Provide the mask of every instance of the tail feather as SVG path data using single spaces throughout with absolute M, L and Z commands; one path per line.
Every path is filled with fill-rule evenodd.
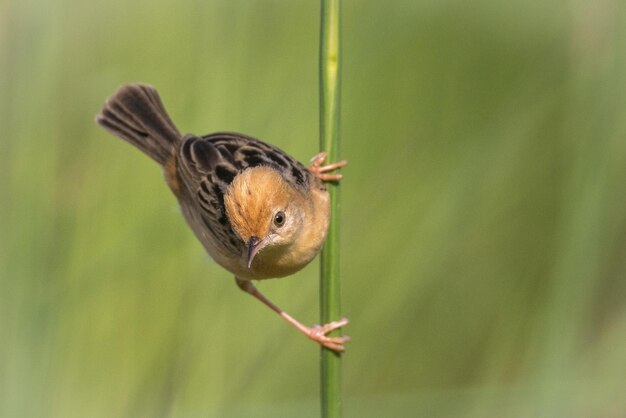
M 96 122 L 104 128 L 135 146 L 163 166 L 173 155 L 181 139 L 181 135 L 168 115 L 157 92 L 153 87 L 143 84 L 129 84 L 121 87 L 107 100 L 101 111 L 96 117 Z

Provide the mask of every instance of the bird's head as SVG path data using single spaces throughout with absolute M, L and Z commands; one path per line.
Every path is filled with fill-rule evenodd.
M 233 229 L 246 245 L 247 251 L 247 267 L 251 267 L 256 255 L 265 248 L 272 248 L 287 247 L 295 242 L 300 234 L 304 220 L 307 202 L 302 193 L 288 184 L 278 171 L 269 167 L 260 166 L 246 169 L 234 178 L 224 198 L 227 215 Z

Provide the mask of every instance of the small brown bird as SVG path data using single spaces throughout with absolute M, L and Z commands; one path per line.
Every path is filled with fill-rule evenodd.
M 346 318 L 320 326 L 307 327 L 288 315 L 261 294 L 250 281 L 291 275 L 303 268 L 318 254 L 325 240 L 329 221 L 329 196 L 323 181 L 339 181 L 342 175 L 327 173 L 347 165 L 346 161 L 322 166 L 327 154 L 321 153 L 314 157 L 308 169 L 278 148 L 251 137 L 237 133 L 223 132 L 203 136 L 181 135 L 166 112 L 157 91 L 151 86 L 143 84 L 130 84 L 121 87 L 105 104 L 95 120 L 103 127 L 141 150 L 164 168 L 166 182 L 179 201 L 185 219 L 209 254 L 216 262 L 235 275 L 237 285 L 272 309 L 311 339 L 330 349 L 341 352 L 348 337 L 329 337 L 328 333 L 349 323 Z

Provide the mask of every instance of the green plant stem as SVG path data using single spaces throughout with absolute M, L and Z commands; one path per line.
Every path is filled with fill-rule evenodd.
M 339 161 L 340 142 L 339 137 L 340 79 L 340 0 L 321 0 L 320 53 L 320 149 L 328 153 L 327 162 Z M 323 324 L 340 319 L 339 237 L 339 187 L 335 184 L 328 184 L 331 200 L 331 215 L 328 236 L 321 257 L 320 286 L 321 320 Z M 323 418 L 336 418 L 341 416 L 341 356 L 328 348 L 321 348 L 321 410 Z M 340 335 L 341 331 L 336 329 L 332 335 Z

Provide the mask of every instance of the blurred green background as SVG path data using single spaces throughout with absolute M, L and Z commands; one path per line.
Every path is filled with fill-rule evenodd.
M 345 331 L 354 339 L 343 360 L 345 417 L 626 417 L 626 7 L 621 0 L 570 1 L 346 0 L 343 9 L 343 156 L 351 161 L 343 182 L 342 223 L 343 312 L 353 321 Z M 187 228 L 157 166 L 144 155 L 96 126 L 92 120 L 107 96 L 123 83 L 141 80 L 156 85 L 180 131 L 202 134 L 222 130 L 241 131 L 272 142 L 304 162 L 318 150 L 318 41 L 319 5 L 317 1 L 153 1 L 4 0 L 0 12 L 0 417 L 318 417 L 318 348 L 235 285 L 231 276 L 213 263 Z M 288 312 L 306 323 L 318 322 L 317 261 L 294 277 L 260 283 L 260 289 Z

